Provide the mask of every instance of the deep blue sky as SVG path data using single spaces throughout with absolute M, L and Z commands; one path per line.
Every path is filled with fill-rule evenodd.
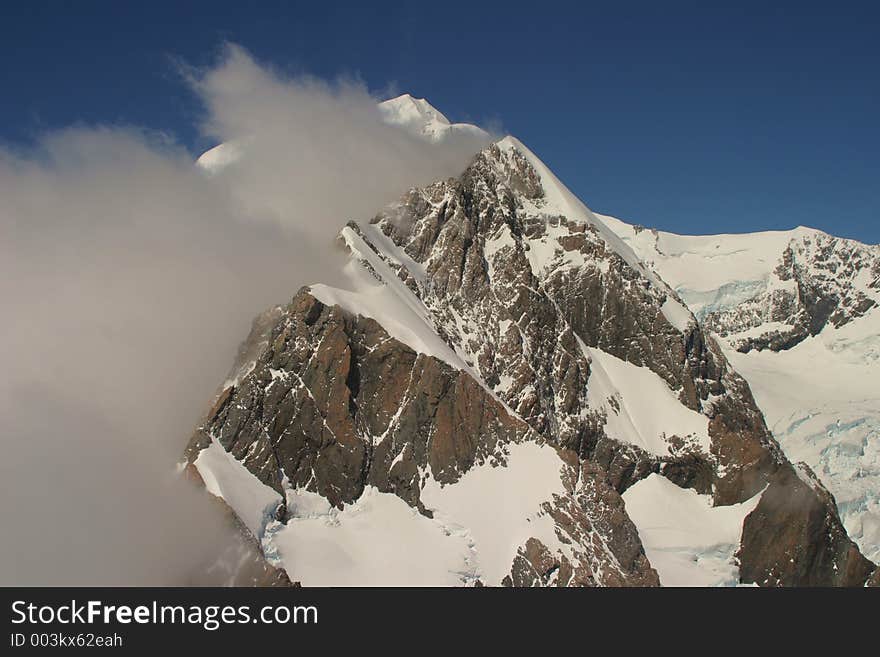
M 880 240 L 880 3 L 730 2 L 723 9 L 708 2 L 498 3 L 412 2 L 399 4 L 311 2 L 33 2 L 4 3 L 0 9 L 0 142 L 25 144 L 47 129 L 78 123 L 131 123 L 171 133 L 196 154 L 207 146 L 194 127 L 200 109 L 175 72 L 173 57 L 199 66 L 211 63 L 224 39 L 233 41 L 282 69 L 329 77 L 356 73 L 377 94 L 389 88 L 423 96 L 452 119 L 495 123 L 528 144 L 592 209 L 676 232 L 731 232 L 809 225 L 874 244 Z

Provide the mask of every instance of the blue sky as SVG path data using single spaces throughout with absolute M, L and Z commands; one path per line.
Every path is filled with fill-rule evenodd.
M 225 39 L 243 45 L 259 59 L 292 73 L 359 76 L 376 95 L 405 91 L 426 98 L 452 119 L 495 125 L 525 141 L 592 209 L 640 223 L 682 233 L 735 232 L 807 225 L 872 243 L 880 242 L 880 6 L 876 3 L 736 2 L 720 8 L 711 3 L 455 3 L 190 2 L 36 2 L 6 3 L 0 12 L 0 142 L 24 146 L 46 130 L 76 124 L 126 123 L 169 132 L 195 154 L 212 145 L 197 133 L 200 107 L 175 70 L 175 58 L 197 66 L 212 63 Z

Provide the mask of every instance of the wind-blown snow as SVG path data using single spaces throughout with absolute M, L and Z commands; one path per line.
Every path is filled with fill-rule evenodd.
M 707 417 L 684 406 L 662 378 L 646 367 L 639 367 L 600 350 L 581 345 L 590 360 L 590 377 L 588 381 L 588 403 L 595 409 L 604 411 L 606 415 L 605 433 L 611 438 L 626 443 L 633 444 L 655 455 L 661 456 L 670 455 L 670 445 L 666 438 L 674 435 L 692 441 L 708 454 L 710 442 Z
M 659 474 L 652 475 L 630 487 L 623 495 L 627 513 L 635 524 L 651 565 L 657 570 L 662 586 L 733 586 L 739 582 L 739 567 L 733 557 L 740 543 L 744 518 L 758 505 L 761 493 L 742 503 L 730 506 L 712 507 L 711 495 L 701 495 L 692 490 L 680 488 Z
M 410 133 L 431 142 L 439 142 L 452 137 L 461 136 L 473 136 L 489 140 L 489 134 L 477 126 L 466 123 L 450 123 L 446 117 L 424 99 L 414 98 L 407 93 L 398 97 L 381 102 L 377 106 L 385 124 L 398 126 Z M 226 142 L 213 147 L 201 155 L 195 163 L 208 174 L 215 174 L 241 158 L 244 152 L 238 143 Z
M 212 439 L 211 443 L 199 453 L 194 464 L 204 482 L 208 492 L 224 500 L 233 510 L 255 537 L 259 537 L 267 520 L 282 500 L 281 496 L 250 473 L 244 465 L 222 447 L 216 440 Z
M 241 148 L 235 143 L 229 142 L 220 144 L 202 154 L 196 161 L 197 165 L 209 174 L 217 173 L 222 169 L 239 160 L 242 154 Z

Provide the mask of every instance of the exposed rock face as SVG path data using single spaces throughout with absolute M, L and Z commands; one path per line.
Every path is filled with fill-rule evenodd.
M 689 408 L 701 410 L 711 395 L 722 394 L 726 363 L 710 351 L 695 321 L 683 332 L 672 326 L 660 308 L 675 293 L 611 248 L 594 224 L 557 214 L 555 207 L 546 203 L 534 168 L 517 149 L 494 146 L 482 153 L 460 179 L 442 182 L 413 192 L 361 230 L 352 225 L 342 234 L 355 251 L 370 247 L 425 302 L 437 330 L 498 396 L 538 432 L 586 457 L 599 450 L 599 459 L 619 472 L 615 478 L 621 491 L 632 481 L 630 470 L 645 475 L 672 461 L 670 472 L 706 462 L 707 453 L 696 459 L 692 449 L 658 458 L 604 440 L 601 427 L 604 423 L 586 400 L 590 365 L 581 344 L 601 349 L 630 363 L 646 366 L 663 378 Z M 373 244 L 385 236 L 401 251 L 387 254 Z M 694 473 L 681 474 L 680 481 L 698 479 Z M 415 275 L 405 263 L 410 260 L 418 270 Z
M 504 444 L 536 440 L 557 446 L 563 460 L 565 491 L 542 504 L 565 550 L 531 537 L 520 545 L 505 583 L 513 585 L 656 585 L 658 581 L 619 493 L 654 471 L 676 483 L 712 495 L 717 506 L 763 497 L 746 521 L 740 552 L 742 581 L 769 585 L 864 584 L 872 569 L 843 531 L 832 496 L 820 487 L 805 485 L 772 438 L 746 384 L 672 291 L 563 189 L 515 141 L 505 140 L 483 151 L 461 177 L 412 191 L 367 224 L 350 223 L 339 235 L 365 273 L 396 292 L 402 307 L 449 350 L 439 356 L 405 343 L 413 331 L 395 333 L 393 318 L 364 316 L 376 311 L 341 307 L 319 286 L 302 289 L 288 306 L 268 313 L 255 326 L 232 384 L 224 390 L 190 446 L 190 460 L 214 437 L 259 479 L 283 495 L 291 487 L 317 492 L 339 508 L 358 499 L 368 485 L 397 496 L 429 517 L 419 493 L 428 477 L 452 486 L 474 466 L 488 462 L 504 468 Z M 626 398 L 613 394 L 601 409 L 591 397 L 592 348 L 659 376 L 674 402 L 706 422 L 708 447 L 690 432 L 663 434 L 665 451 L 650 450 L 609 435 L 609 414 L 625 415 Z M 809 305 L 819 317 L 825 301 Z M 852 313 L 864 305 L 854 299 Z
M 568 464 L 564 478 L 567 494 L 543 505 L 545 510 L 555 520 L 558 536 L 570 547 L 575 559 L 560 553 L 552 553 L 539 539 L 531 538 L 518 550 L 510 574 L 503 583 L 508 586 L 658 586 L 658 576 L 647 560 L 636 529 L 626 514 L 622 498 L 609 483 L 605 471 L 588 461 L 579 461 L 577 455 L 569 451 L 564 454 Z M 617 568 L 594 568 L 612 562 Z
M 415 506 L 419 501 L 420 472 L 430 467 L 434 477 L 444 483 L 454 482 L 463 471 L 493 455 L 497 444 L 523 438 L 530 430 L 515 420 L 474 380 L 437 359 L 419 354 L 393 339 L 372 319 L 347 316 L 338 306 L 326 307 L 304 289 L 297 295 L 272 328 L 269 343 L 238 387 L 224 390 L 209 421 L 193 439 L 198 447 L 211 433 L 259 479 L 283 494 L 282 480 L 286 476 L 292 486 L 313 490 L 338 506 L 358 498 L 367 484 L 398 495 Z
M 837 513 L 833 498 L 803 463 L 796 466 L 787 464 L 775 473 L 767 490 L 762 496 L 758 506 L 745 520 L 740 553 L 742 581 L 775 586 L 859 586 L 865 583 L 876 567 L 861 554 L 853 542 L 846 535 Z M 800 467 L 800 477 L 795 467 Z
M 731 372 L 719 350 L 712 347 L 694 321 L 681 330 L 671 324 L 661 309 L 674 292 L 610 247 L 594 223 L 550 214 L 558 209 L 545 203 L 532 166 L 517 149 L 494 146 L 480 155 L 460 179 L 440 182 L 424 190 L 413 190 L 400 204 L 374 219 L 374 226 L 404 251 L 399 259 L 387 261 L 409 283 L 430 310 L 438 330 L 497 395 L 538 432 L 585 457 L 594 457 L 614 472 L 615 483 L 621 492 L 632 481 L 660 469 L 705 491 L 715 482 L 719 504 L 743 501 L 761 489 L 768 473 L 772 441 L 743 381 Z M 601 349 L 632 364 L 648 367 L 666 381 L 685 405 L 717 419 L 709 428 L 717 437 L 711 455 L 692 450 L 675 450 L 667 457 L 655 457 L 607 439 L 602 430 L 603 423 L 587 400 L 590 364 L 581 344 Z M 408 256 L 424 269 L 423 282 L 417 283 L 404 263 Z M 372 234 L 349 227 L 346 239 L 357 247 Z M 725 474 L 716 482 L 718 469 L 705 467 L 712 458 Z M 733 431 L 734 440 L 724 440 Z
M 877 305 L 875 298 L 880 290 L 880 247 L 866 245 L 816 232 L 793 238 L 784 251 L 766 290 L 736 307 L 721 310 L 708 314 L 704 321 L 706 327 L 724 337 L 728 337 L 737 350 L 744 352 L 766 349 L 777 351 L 789 349 L 810 336 L 815 336 L 827 326 L 840 327 L 862 316 Z

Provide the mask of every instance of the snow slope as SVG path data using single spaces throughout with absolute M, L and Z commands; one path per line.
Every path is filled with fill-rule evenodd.
M 583 347 L 591 362 L 591 372 L 588 384 L 588 400 L 593 408 L 603 411 L 606 416 L 605 431 L 609 437 L 625 443 L 633 444 L 655 455 L 667 457 L 670 453 L 670 446 L 665 437 L 675 435 L 698 445 L 705 454 L 709 454 L 710 440 L 708 432 L 709 418 L 684 406 L 662 379 L 648 368 L 634 365 L 595 348 Z
M 204 482 L 208 492 L 224 500 L 233 510 L 255 537 L 259 537 L 272 513 L 281 502 L 281 497 L 276 491 L 262 483 L 248 471 L 246 467 L 216 441 L 212 440 L 209 446 L 199 453 L 194 464 Z
M 652 474 L 628 489 L 623 496 L 628 514 L 636 525 L 649 560 L 660 576 L 661 584 L 667 586 L 735 586 L 739 580 L 739 568 L 734 556 L 740 541 L 744 519 L 758 504 L 760 494 L 740 504 L 713 508 L 710 495 L 701 495 L 690 489 L 682 489 L 658 474 Z
M 473 541 L 477 571 L 482 582 L 489 585 L 498 585 L 508 572 L 519 547 L 531 537 L 536 538 L 549 547 L 562 550 L 562 545 L 556 536 L 554 521 L 539 508 L 543 502 L 551 501 L 554 494 L 565 494 L 560 475 L 562 463 L 555 449 L 530 442 L 510 445 L 506 467 L 497 467 L 487 464 L 471 469 L 454 485 L 442 486 L 433 479 L 429 479 L 422 491 L 422 499 L 426 506 L 433 511 L 435 519 L 458 531 L 465 531 Z
M 451 134 L 459 133 L 474 134 L 488 138 L 488 133 L 475 125 L 463 123 L 452 124 L 446 117 L 423 98 L 415 98 L 408 94 L 404 94 L 395 98 L 380 102 L 378 106 L 385 122 L 392 125 L 398 125 L 417 135 L 423 136 L 432 141 L 439 141 L 447 137 Z
M 262 542 L 265 553 L 273 564 L 284 568 L 292 580 L 301 582 L 305 586 L 457 586 L 473 580 L 475 573 L 471 560 L 470 541 L 464 529 L 451 533 L 440 523 L 424 516 L 395 495 L 368 486 L 357 502 L 340 510 L 332 508 L 321 495 L 300 490 L 288 492 L 288 500 L 293 503 L 294 515 L 286 524 L 275 522 L 268 526 Z
M 340 586 L 457 586 L 472 584 L 478 579 L 488 585 L 500 585 L 521 545 L 534 536 L 549 546 L 562 547 L 555 534 L 553 521 L 540 508 L 541 504 L 564 492 L 560 474 L 562 462 L 554 449 L 531 442 L 509 445 L 505 467 L 487 463 L 469 470 L 456 484 L 443 486 L 428 476 L 422 488 L 422 500 L 434 517 L 428 518 L 396 496 L 368 487 L 356 503 L 336 510 L 320 495 L 299 489 L 286 491 L 290 518 L 285 525 L 274 521 L 268 525 L 262 539 L 264 551 L 273 563 L 284 568 L 292 579 L 305 585 Z

